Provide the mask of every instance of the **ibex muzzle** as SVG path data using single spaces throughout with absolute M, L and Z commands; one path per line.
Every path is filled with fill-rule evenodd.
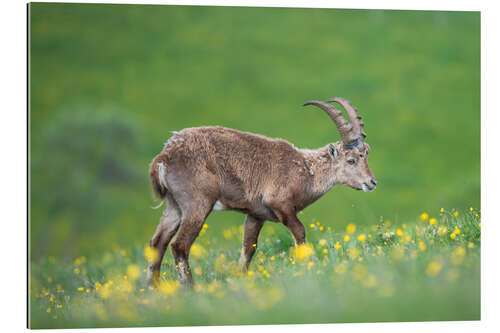
M 190 248 L 200 231 L 207 216 L 214 210 L 234 210 L 246 214 L 243 237 L 243 246 L 240 261 L 241 270 L 247 270 L 255 251 L 259 233 L 265 221 L 282 222 L 291 232 L 297 245 L 305 243 L 305 229 L 296 214 L 315 201 L 336 185 L 344 185 L 367 192 L 374 190 L 377 183 L 366 161 L 370 148 L 364 140 L 363 122 L 350 102 L 338 97 L 326 101 L 311 101 L 304 104 L 317 106 L 326 112 L 334 122 L 342 136 L 342 141 L 331 143 L 316 150 L 298 149 L 287 141 L 220 127 L 208 127 L 188 128 L 176 133 L 169 139 L 161 153 L 154 158 L 150 166 L 150 176 L 154 191 L 158 197 L 168 203 L 150 244 L 159 253 L 148 269 L 148 280 L 152 285 L 158 281 L 162 258 L 171 239 L 176 235 L 172 248 L 181 283 L 192 284 L 193 280 L 188 260 Z M 332 102 L 340 104 L 345 110 L 350 121 L 346 121 L 341 112 L 332 106 Z

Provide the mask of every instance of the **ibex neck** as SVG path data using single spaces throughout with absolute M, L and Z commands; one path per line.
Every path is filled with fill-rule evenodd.
M 328 147 L 327 146 L 315 150 L 301 149 L 300 150 L 304 157 L 305 162 L 312 180 L 310 190 L 310 196 L 315 200 L 327 192 L 337 184 L 337 179 L 334 164 L 331 157 L 328 152 Z

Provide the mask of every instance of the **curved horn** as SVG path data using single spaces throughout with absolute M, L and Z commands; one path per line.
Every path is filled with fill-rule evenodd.
M 363 130 L 364 124 L 357 112 L 357 109 L 352 105 L 350 101 L 341 97 L 336 97 L 328 100 L 327 102 L 330 103 L 335 102 L 340 104 L 345 110 L 353 127 L 353 132 L 355 132 L 358 137 L 362 140 L 366 137 L 366 133 Z
M 343 142 L 347 145 L 351 145 L 357 141 L 358 137 L 353 130 L 353 125 L 347 122 L 343 116 L 341 111 L 337 110 L 331 105 L 321 101 L 313 100 L 314 101 L 309 101 L 303 104 L 303 106 L 313 105 L 318 107 L 325 111 L 334 122 L 339 131 Z

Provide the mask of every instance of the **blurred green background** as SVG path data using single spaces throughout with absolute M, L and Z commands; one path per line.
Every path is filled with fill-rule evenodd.
M 436 211 L 440 208 L 480 206 L 480 14 L 476 12 L 447 12 L 309 9 L 68 4 L 32 3 L 30 7 L 30 58 L 31 254 L 36 258 L 47 255 L 90 256 L 115 246 L 125 247 L 146 244 L 154 231 L 162 210 L 150 209 L 155 205 L 148 176 L 148 165 L 174 130 L 201 125 L 219 125 L 285 139 L 299 147 L 316 148 L 340 139 L 333 122 L 321 111 L 301 108 L 306 100 L 341 96 L 351 100 L 365 120 L 368 143 L 372 146 L 369 163 L 379 183 L 376 191 L 368 194 L 341 187 L 334 189 L 299 216 L 305 224 L 318 220 L 337 229 L 344 229 L 347 223 L 366 224 L 387 220 L 399 222 L 414 218 L 422 211 Z M 231 225 L 243 223 L 244 215 L 221 211 L 208 217 L 209 231 L 216 233 Z

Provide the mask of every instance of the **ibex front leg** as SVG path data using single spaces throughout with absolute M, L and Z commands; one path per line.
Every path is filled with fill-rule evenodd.
M 305 229 L 301 221 L 297 218 L 295 210 L 286 206 L 274 209 L 272 209 L 281 222 L 289 229 L 293 236 L 295 241 L 295 246 L 305 243 Z
M 297 218 L 295 214 L 291 215 L 289 215 L 285 217 L 283 223 L 291 232 L 294 238 L 296 246 L 305 243 L 305 229 L 301 221 Z
M 244 226 L 243 238 L 243 242 L 241 256 L 239 262 L 239 269 L 243 272 L 248 270 L 249 265 L 254 254 L 256 250 L 257 243 L 259 234 L 264 223 L 265 222 L 249 215 L 247 215 Z

